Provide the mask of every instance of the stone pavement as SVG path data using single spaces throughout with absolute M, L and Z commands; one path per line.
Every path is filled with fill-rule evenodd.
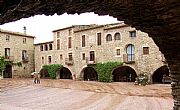
M 0 110 L 172 110 L 173 106 L 173 100 L 171 96 L 171 89 L 170 85 L 156 85 L 140 86 L 136 86 L 132 83 L 111 83 L 89 82 L 82 81 L 62 80 L 51 80 L 49 79 L 41 80 L 42 84 L 33 84 L 31 79 L 5 79 L 0 81 L 0 86 L 1 90 L 0 95 Z

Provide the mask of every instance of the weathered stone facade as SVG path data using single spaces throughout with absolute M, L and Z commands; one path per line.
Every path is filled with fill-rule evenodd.
M 94 51 L 95 56 L 94 63 L 117 61 L 124 62 L 123 66 L 127 66 L 131 68 L 135 71 L 137 75 L 140 74 L 148 74 L 150 80 L 152 76 L 157 69 L 165 65 L 163 56 L 159 49 L 150 37 L 145 33 L 137 30 L 125 24 L 121 23 L 115 24 L 103 25 L 99 25 L 84 26 L 87 28 L 78 28 L 81 26 L 74 26 L 66 28 L 53 31 L 54 33 L 53 42 L 51 42 L 36 44 L 35 49 L 35 57 L 36 71 L 40 71 L 43 64 L 48 64 L 48 56 L 51 56 L 51 64 L 61 64 L 65 67 L 69 69 L 71 73 L 79 78 L 83 76 L 83 72 L 84 68 L 86 68 L 88 64 L 93 63 L 89 61 L 90 57 L 90 51 Z M 127 45 L 134 45 L 133 61 L 135 62 L 129 64 L 126 60 L 127 60 Z M 50 45 L 48 44 L 53 44 L 53 50 L 45 51 L 41 51 L 41 46 Z M 148 47 L 149 51 L 148 54 L 143 54 L 143 47 Z M 101 44 L 99 45 L 97 44 L 98 40 L 98 33 L 102 34 L 101 35 Z M 112 35 L 112 40 L 108 41 L 107 42 L 107 38 L 106 38 L 108 34 Z M 73 59 L 72 61 L 68 62 L 69 54 L 71 54 Z M 86 37 L 85 38 L 85 43 L 82 47 L 82 36 Z M 136 36 L 131 38 L 130 34 L 131 32 L 135 32 Z M 114 35 L 119 34 L 119 39 L 116 39 Z M 117 49 L 120 49 L 120 52 L 117 56 Z M 69 42 L 71 42 L 71 46 L 69 49 Z M 60 42 L 57 48 L 58 43 L 56 42 Z M 68 41 L 70 37 L 71 41 Z M 67 64 L 71 62 L 73 64 Z M 83 53 L 85 58 L 83 58 Z M 41 60 L 44 59 L 44 61 Z
M 15 66 L 9 67 L 11 73 L 12 70 L 12 74 L 10 73 L 10 76 L 5 76 L 8 77 L 13 77 L 11 78 L 20 77 L 30 77 L 31 74 L 34 70 L 34 38 L 36 37 L 28 35 L 15 32 L 6 31 L 4 30 L 0 30 L 0 55 L 5 57 L 6 61 L 16 62 L 20 62 L 22 63 L 22 67 Z
M 48 62 L 48 56 L 52 56 L 50 57 L 53 58 L 55 57 L 51 57 L 54 56 L 54 46 L 52 45 L 52 49 L 50 49 L 50 44 L 54 44 L 53 43 L 53 41 L 51 41 L 49 42 L 35 44 L 35 71 L 40 71 L 40 67 L 41 69 L 43 65 L 47 65 L 53 63 L 56 63 L 54 62 L 49 63 L 51 62 Z M 45 46 L 47 46 L 47 50 L 45 50 Z M 54 61 L 54 59 L 51 60 Z
M 63 1 L 55 0 L 45 0 L 47 1 L 41 0 L 17 0 L 13 1 L 5 0 L 1 0 L 0 3 L 0 17 L 1 15 L 0 22 L 1 24 L 12 21 L 18 20 L 21 18 L 25 18 L 39 14 L 52 15 L 56 13 L 60 15 L 66 12 L 70 14 L 89 12 L 94 12 L 100 15 L 106 15 L 108 14 L 114 17 L 118 18 L 119 21 L 125 21 L 125 23 L 137 29 L 147 33 L 154 41 L 164 55 L 169 66 L 171 74 L 172 81 L 174 82 L 172 86 L 172 91 L 175 101 L 174 110 L 180 110 L 180 98 L 178 93 L 180 93 L 180 55 L 180 51 L 178 51 L 179 47 L 180 37 L 179 38 L 180 32 L 180 4 L 179 0 L 135 0 L 137 1 L 131 0 L 109 0 L 111 1 L 105 0 L 91 0 L 93 1 L 85 0 L 61 0 Z

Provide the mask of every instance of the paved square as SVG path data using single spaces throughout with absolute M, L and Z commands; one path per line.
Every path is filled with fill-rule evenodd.
M 137 86 L 133 85 L 133 83 L 111 83 L 89 82 L 80 81 L 62 80 L 41 80 L 42 83 L 38 85 L 32 84 L 32 79 L 16 80 L 7 79 L 3 80 L 0 80 L 0 85 L 1 89 L 0 96 L 0 110 L 172 110 L 173 106 L 173 100 L 170 93 L 171 91 L 170 85 L 159 85 Z

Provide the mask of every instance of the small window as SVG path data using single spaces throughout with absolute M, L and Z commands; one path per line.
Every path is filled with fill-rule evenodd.
M 69 29 L 68 32 L 69 36 L 72 36 L 72 29 Z
M 51 60 L 52 62 L 51 57 L 51 56 L 48 56 L 48 63 L 51 64 Z
M 120 56 L 120 49 L 116 49 L 116 55 L 119 56 Z
M 72 46 L 72 38 L 70 37 L 68 37 L 68 48 L 71 48 Z
M 60 54 L 60 60 L 63 60 L 63 56 L 64 55 Z
M 129 34 L 130 32 L 130 37 L 136 37 L 136 31 L 130 31 Z
M 60 48 L 60 39 L 58 39 L 57 42 L 57 50 L 61 49 Z
M 40 51 L 43 51 L 43 45 L 40 46 Z
M 82 38 L 82 47 L 85 47 L 85 35 L 83 35 Z
M 101 45 L 101 33 L 97 33 L 97 45 Z
M 149 47 L 143 47 L 143 53 L 144 55 L 149 54 Z
M 57 38 L 60 38 L 60 32 L 57 32 Z
M 46 43 L 45 47 L 45 51 L 49 50 L 48 49 L 48 45 Z
M 27 52 L 28 51 L 24 50 L 22 52 L 22 60 L 27 60 L 28 58 Z
M 40 58 L 42 59 L 42 64 L 44 64 L 44 57 Z
M 23 44 L 26 44 L 26 38 L 23 38 Z
M 70 53 L 68 54 L 69 58 L 69 61 L 72 61 L 73 60 L 72 53 Z
M 52 44 L 49 44 L 49 50 L 52 50 Z
M 82 60 L 85 60 L 85 53 L 82 53 Z
M 112 35 L 110 34 L 109 33 L 106 37 L 106 41 L 112 41 Z
M 6 35 L 6 41 L 10 41 L 10 36 L 8 35 Z
M 120 33 L 116 32 L 118 33 L 115 33 L 114 38 L 114 40 L 120 40 L 121 38 Z

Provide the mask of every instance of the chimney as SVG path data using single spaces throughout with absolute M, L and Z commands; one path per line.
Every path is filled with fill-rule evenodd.
M 24 33 L 26 36 L 26 26 L 23 27 Z

